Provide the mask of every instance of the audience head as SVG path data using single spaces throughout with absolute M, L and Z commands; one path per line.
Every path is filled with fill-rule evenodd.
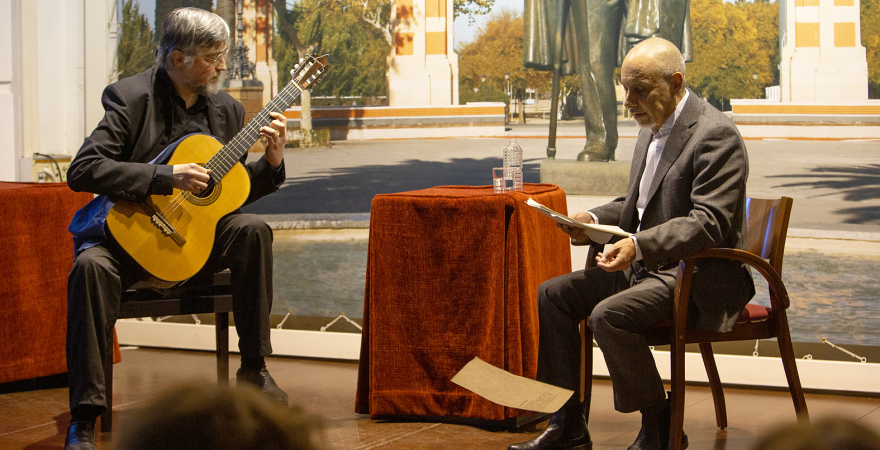
M 837 418 L 826 418 L 807 424 L 790 425 L 780 427 L 772 431 L 758 442 L 754 450 L 880 450 L 880 437 L 872 431 L 849 419 Z
M 114 448 L 125 450 L 314 450 L 322 448 L 321 421 L 316 417 L 305 413 L 297 408 L 287 408 L 273 403 L 255 388 L 245 385 L 232 388 L 204 382 L 190 382 L 169 389 L 150 402 L 147 406 L 127 414 L 118 435 L 114 440 Z
M 621 66 L 621 83 L 625 89 L 624 107 L 628 108 L 639 126 L 650 129 L 656 133 L 674 112 L 678 103 L 683 97 L 686 91 L 685 84 L 685 62 L 679 50 L 670 42 L 661 38 L 651 38 L 643 41 L 632 48 L 625 58 Z

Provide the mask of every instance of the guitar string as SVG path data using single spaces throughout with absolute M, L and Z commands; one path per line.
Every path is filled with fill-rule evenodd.
M 205 164 L 213 172 L 206 190 L 216 185 L 217 173 L 221 173 L 221 180 L 237 161 L 230 153 L 232 149 L 243 156 L 247 149 L 242 149 L 242 140 L 251 140 L 256 141 L 257 137 L 247 135 L 260 134 L 257 126 L 262 127 L 262 123 L 271 123 L 271 118 L 267 110 L 278 108 L 282 100 L 287 101 L 287 105 L 291 104 L 296 97 L 289 95 L 288 89 L 284 89 L 261 111 L 234 138 Z M 175 213 L 175 209 L 185 202 L 185 195 L 181 192 L 161 211 L 167 217 Z
M 218 177 L 222 179 L 239 159 L 234 158 L 235 152 L 244 155 L 250 146 L 244 146 L 248 140 L 257 141 L 253 134 L 259 135 L 259 128 L 263 128 L 263 123 L 271 123 L 272 118 L 268 113 L 267 109 L 277 107 L 275 100 L 283 96 L 280 92 L 264 110 L 259 113 L 225 146 L 204 165 L 213 172 L 204 192 L 216 186 L 216 181 Z M 177 213 L 177 209 L 190 203 L 185 196 L 184 191 L 180 191 L 162 210 L 162 214 L 168 217 Z M 293 96 L 288 104 L 292 103 L 297 96 Z M 287 94 L 281 99 L 287 101 Z
M 254 118 L 242 131 L 248 131 L 244 134 L 259 134 L 259 130 L 254 124 L 264 122 L 272 122 L 268 112 L 281 106 L 285 109 L 298 97 L 303 88 L 299 86 L 302 79 L 306 77 L 314 66 L 319 65 L 318 70 L 306 81 L 310 84 L 314 84 L 316 76 L 322 74 L 325 66 L 313 57 L 309 56 L 304 64 L 297 68 L 306 72 L 298 78 L 294 77 L 290 85 L 284 89 L 261 111 Z M 215 164 L 220 164 L 221 170 L 217 172 L 212 171 L 215 175 L 211 177 L 207 189 L 216 185 L 217 173 L 222 172 L 221 180 L 240 158 L 235 158 L 225 151 L 226 145 L 206 163 L 207 168 L 212 168 Z M 175 213 L 180 206 L 191 202 L 185 202 L 186 198 L 181 190 L 163 210 L 167 217 Z M 242 140 L 255 142 L 258 136 L 248 139 L 240 132 L 227 145 L 233 150 L 237 150 L 243 156 L 249 147 L 241 149 Z M 296 89 L 287 90 L 294 84 Z
M 221 180 L 242 156 L 246 153 L 250 146 L 243 147 L 249 139 L 254 143 L 259 137 L 259 129 L 271 123 L 272 118 L 268 112 L 284 106 L 285 111 L 298 96 L 303 88 L 299 86 L 300 81 L 308 75 L 312 67 L 320 63 L 312 57 L 308 57 L 301 67 L 303 73 L 298 79 L 294 76 L 290 83 L 270 101 L 268 105 L 262 110 L 228 143 L 204 165 L 215 174 L 215 170 L 223 174 L 219 176 Z M 182 205 L 193 204 L 185 199 L 184 191 L 180 191 L 166 206 L 161 212 L 165 217 L 184 212 L 179 210 Z M 212 175 L 204 192 L 216 185 L 217 175 Z M 239 158 L 235 158 L 233 151 L 240 154 Z M 220 170 L 214 169 L 216 164 Z M 324 66 L 322 64 L 317 74 Z M 227 146 L 231 148 L 227 152 Z

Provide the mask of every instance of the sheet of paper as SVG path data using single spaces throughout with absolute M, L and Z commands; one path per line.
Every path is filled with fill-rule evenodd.
M 613 236 L 628 236 L 630 234 L 616 226 L 595 224 L 586 224 L 559 213 L 529 198 L 525 203 L 551 218 L 558 223 L 571 226 L 585 229 L 588 236 L 592 241 L 602 244 L 608 243 Z
M 560 409 L 573 393 L 572 391 L 512 374 L 489 364 L 475 357 L 452 378 L 452 382 L 481 396 L 494 403 L 509 407 L 538 412 L 553 413 Z

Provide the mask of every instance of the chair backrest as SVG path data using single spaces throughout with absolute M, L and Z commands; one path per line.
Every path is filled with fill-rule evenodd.
M 788 197 L 782 197 L 778 199 L 768 199 L 746 198 L 746 207 L 748 242 L 746 250 L 767 260 L 772 267 L 776 270 L 777 274 L 781 275 L 785 244 L 792 205 L 792 199 Z

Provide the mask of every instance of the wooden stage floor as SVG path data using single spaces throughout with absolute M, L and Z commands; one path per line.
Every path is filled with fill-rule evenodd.
M 358 364 L 351 362 L 333 362 L 287 358 L 268 358 L 268 367 L 278 383 L 290 396 L 292 401 L 325 419 L 324 437 L 329 449 L 390 450 L 490 449 L 503 450 L 509 444 L 530 439 L 544 426 L 545 420 L 514 431 L 465 425 L 411 421 L 378 421 L 353 412 Z M 708 387 L 689 386 L 686 393 L 685 428 L 692 450 L 748 450 L 770 426 L 795 422 L 794 410 L 788 392 L 726 388 L 729 427 L 725 430 L 715 428 L 713 404 Z M 180 381 L 194 379 L 215 380 L 214 353 L 138 348 L 122 349 L 123 361 L 115 366 L 115 396 L 114 427 L 124 426 L 127 412 L 148 400 L 158 391 Z M 69 421 L 66 386 L 26 390 L 19 382 L 13 391 L 7 383 L 0 392 L 0 449 L 57 449 L 63 447 L 64 433 Z M 639 414 L 620 414 L 613 410 L 610 381 L 598 380 L 594 382 L 594 398 L 590 426 L 595 449 L 625 449 L 635 439 L 640 425 Z M 874 398 L 819 394 L 808 394 L 807 400 L 812 419 L 844 415 L 880 433 L 880 399 Z M 112 433 L 99 434 L 99 444 L 103 450 L 112 448 Z M 230 363 L 232 376 L 239 365 L 237 355 L 232 355 Z

